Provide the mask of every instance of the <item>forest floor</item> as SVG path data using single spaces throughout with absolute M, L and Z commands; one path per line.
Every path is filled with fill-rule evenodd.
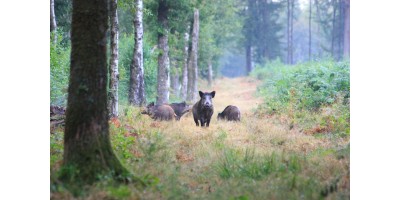
M 259 82 L 251 78 L 243 77 L 239 78 L 225 78 L 217 79 L 212 87 L 208 87 L 203 81 L 198 88 L 203 91 L 216 91 L 216 95 L 213 100 L 214 112 L 209 128 L 196 127 L 191 113 L 184 115 L 180 121 L 168 122 L 157 122 L 152 120 L 146 115 L 141 115 L 139 109 L 129 108 L 124 110 L 119 120 L 110 123 L 110 129 L 113 146 L 122 163 L 137 176 L 150 183 L 147 187 L 142 188 L 134 184 L 123 186 L 97 186 L 89 189 L 84 199 L 242 199 L 348 199 L 350 194 L 350 145 L 349 137 L 336 137 L 328 135 L 309 135 L 303 133 L 295 127 L 290 127 L 283 116 L 262 116 L 254 114 L 258 105 L 262 103 L 263 99 L 256 96 L 256 89 Z M 242 118 L 240 122 L 217 121 L 217 114 L 223 110 L 227 105 L 237 105 L 240 109 Z M 64 190 L 56 190 L 51 193 L 53 199 L 68 199 L 72 198 L 71 194 Z M 58 166 L 60 156 L 53 155 L 54 161 L 50 170 L 55 171 Z M 62 132 L 51 135 L 61 144 Z

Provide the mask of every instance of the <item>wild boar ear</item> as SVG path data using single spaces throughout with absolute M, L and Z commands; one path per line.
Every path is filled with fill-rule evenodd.
M 217 92 L 213 91 L 211 93 L 213 99 L 215 97 L 215 93 Z
M 199 94 L 202 99 L 203 96 L 205 94 L 201 91 L 199 91 Z

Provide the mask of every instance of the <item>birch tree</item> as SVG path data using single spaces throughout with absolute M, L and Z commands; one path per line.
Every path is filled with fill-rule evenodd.
M 119 0 L 110 0 L 110 22 L 111 20 L 110 45 L 111 50 L 110 63 L 109 72 L 110 76 L 109 87 L 109 105 L 110 117 L 118 117 L 118 84 L 119 80 L 118 61 L 119 57 L 118 52 L 118 45 L 119 35 L 118 24 L 117 1 Z
M 130 76 L 129 97 L 129 104 L 137 106 L 141 106 L 145 104 L 145 88 L 144 77 L 143 54 L 143 0 L 135 0 L 135 5 L 136 11 L 134 19 L 134 37 L 135 42 L 132 63 L 130 67 Z
M 188 32 L 190 30 L 190 26 L 189 25 L 187 29 L 188 31 L 186 32 L 184 34 L 184 46 L 183 51 L 182 70 L 182 81 L 181 94 L 181 98 L 183 99 L 187 99 L 188 78 L 188 57 L 189 45 L 188 47 L 189 39 L 189 34 Z
M 197 56 L 198 50 L 199 29 L 199 10 L 195 8 L 194 13 L 194 18 L 192 36 L 192 42 L 190 56 L 188 66 L 188 86 L 187 101 L 191 102 L 195 102 L 198 93 L 197 89 L 198 69 L 197 63 L 198 55 Z
M 73 0 L 73 6 L 71 40 L 71 51 L 70 80 L 68 90 L 68 101 L 66 113 L 66 119 L 64 139 L 63 167 L 68 168 L 72 167 L 80 174 L 66 173 L 61 175 L 60 179 L 66 181 L 79 179 L 82 183 L 91 183 L 97 180 L 99 176 L 109 175 L 115 177 L 125 174 L 127 171 L 121 164 L 113 152 L 110 141 L 109 132 L 107 102 L 107 43 L 108 15 L 108 0 L 95 0 L 91 1 Z
M 56 22 L 56 18 L 54 8 L 54 0 L 50 0 L 50 31 L 52 32 L 56 30 L 57 26 Z
M 158 33 L 158 48 L 160 52 L 158 56 L 158 64 L 157 87 L 157 93 L 156 104 L 163 104 L 168 103 L 169 99 L 170 77 L 170 71 L 169 73 L 170 67 L 169 55 L 168 36 L 169 31 L 168 22 L 168 14 L 169 8 L 166 0 L 159 0 L 158 11 L 157 19 L 160 27 L 160 31 Z

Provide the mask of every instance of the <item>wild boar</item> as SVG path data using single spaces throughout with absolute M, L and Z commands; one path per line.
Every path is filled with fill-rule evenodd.
M 140 113 L 149 115 L 152 119 L 156 120 L 165 121 L 169 121 L 175 119 L 173 118 L 177 119 L 175 114 L 174 111 L 171 106 L 167 105 L 154 105 L 154 102 L 148 104 L 143 112 Z
M 167 104 L 172 107 L 177 117 L 176 118 L 177 120 L 181 120 L 180 119 L 185 113 L 189 112 L 190 108 L 190 106 L 184 101 L 180 103 L 175 103 Z
M 219 120 L 223 120 L 224 119 L 230 121 L 240 121 L 241 116 L 239 108 L 235 106 L 231 105 L 229 105 L 224 109 L 222 113 L 218 113 L 217 119 Z
M 213 114 L 214 109 L 213 108 L 212 100 L 215 96 L 215 90 L 210 93 L 199 91 L 199 94 L 201 99 L 193 105 L 192 109 L 193 115 L 194 120 L 196 124 L 196 126 L 200 126 L 198 121 L 200 121 L 202 127 L 206 126 L 209 127 L 210 121 Z

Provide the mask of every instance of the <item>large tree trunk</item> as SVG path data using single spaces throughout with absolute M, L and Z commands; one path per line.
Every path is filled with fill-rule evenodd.
M 134 19 L 134 27 L 135 33 L 134 31 L 135 39 L 134 50 L 132 62 L 130 68 L 130 76 L 129 97 L 129 104 L 137 106 L 141 106 L 145 104 L 145 88 L 144 77 L 143 54 L 143 0 L 135 0 L 135 5 L 136 11 Z
M 119 81 L 118 62 L 119 57 L 118 52 L 118 41 L 119 35 L 117 5 L 117 0 L 110 0 L 110 11 L 111 31 L 110 46 L 111 50 L 110 63 L 109 74 L 110 72 L 109 93 L 109 105 L 110 117 L 118 117 L 118 83 Z
M 344 0 L 344 24 L 343 39 L 344 37 L 343 46 L 343 56 L 348 58 L 350 55 L 350 0 Z
M 208 86 L 212 86 L 212 79 L 213 75 L 212 64 L 211 59 L 209 59 L 207 65 L 208 63 L 208 75 L 207 73 Z
M 198 71 L 197 60 L 199 32 L 199 10 L 195 8 L 194 13 L 194 19 L 192 35 L 192 41 L 190 57 L 188 67 L 189 72 L 188 85 L 188 89 L 187 100 L 192 103 L 196 100 L 197 94 L 197 87 Z
M 252 48 L 250 44 L 247 44 L 246 47 L 246 65 L 247 75 L 249 75 L 252 70 Z
M 51 32 L 55 31 L 57 27 L 55 14 L 54 7 L 54 0 L 50 0 L 50 30 Z
M 190 26 L 188 26 L 188 32 L 185 32 L 184 37 L 184 42 L 182 68 L 182 82 L 181 95 L 182 99 L 186 100 L 187 98 L 188 79 L 188 54 L 189 46 L 188 48 L 189 36 Z
M 166 0 L 159 0 L 158 15 L 158 22 L 161 27 L 162 31 L 158 32 L 158 47 L 160 50 L 158 57 L 158 71 L 157 82 L 158 80 L 157 89 L 157 95 L 156 104 L 163 104 L 168 103 L 169 99 L 170 77 L 170 71 L 169 73 L 170 67 L 169 55 L 168 36 L 169 31 L 168 24 L 168 6 Z
M 109 135 L 107 100 L 107 38 L 106 34 L 108 27 L 108 0 L 99 0 L 87 1 L 73 0 L 73 6 L 71 40 L 71 53 L 70 78 L 68 92 L 68 101 L 66 115 L 66 122 L 64 138 L 64 148 L 63 163 L 64 167 L 72 168 L 74 173 L 65 173 L 60 178 L 65 181 L 77 181 L 85 183 L 91 183 L 97 180 L 98 175 L 104 175 L 119 176 L 125 173 L 126 169 L 122 166 L 112 150 Z
M 312 16 L 312 0 L 310 0 L 309 3 L 309 60 L 311 60 L 311 50 L 312 40 L 311 40 L 312 38 L 311 35 L 312 37 L 311 32 L 311 24 L 312 20 L 311 22 Z

